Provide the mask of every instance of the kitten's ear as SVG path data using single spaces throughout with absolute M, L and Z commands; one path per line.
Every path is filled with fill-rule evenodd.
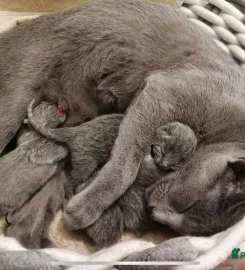
M 228 166 L 232 169 L 235 175 L 244 176 L 245 176 L 245 157 L 241 157 L 236 160 L 231 162 L 228 162 Z

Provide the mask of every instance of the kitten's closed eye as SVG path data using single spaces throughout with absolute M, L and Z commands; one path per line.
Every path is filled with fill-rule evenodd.
M 156 144 L 152 144 L 154 145 L 151 145 L 151 155 L 153 159 L 157 157 L 163 157 L 164 155 L 164 154 L 163 150 L 161 146 Z

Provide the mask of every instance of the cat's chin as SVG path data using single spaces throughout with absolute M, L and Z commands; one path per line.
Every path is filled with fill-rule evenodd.
M 164 225 L 166 225 L 172 228 L 173 230 L 177 231 L 181 231 L 181 229 L 183 222 L 184 215 L 182 214 L 171 212 L 166 210 L 166 211 L 153 210 L 151 217 L 153 220 Z

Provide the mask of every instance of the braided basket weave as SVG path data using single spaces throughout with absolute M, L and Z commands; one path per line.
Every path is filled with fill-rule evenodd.
M 230 0 L 230 2 L 223 0 L 182 0 L 183 4 L 180 9 L 188 18 L 200 28 L 213 38 L 216 44 L 227 54 L 232 56 L 241 67 L 245 69 L 245 24 L 244 26 L 245 18 L 244 14 L 245 8 L 245 0 Z

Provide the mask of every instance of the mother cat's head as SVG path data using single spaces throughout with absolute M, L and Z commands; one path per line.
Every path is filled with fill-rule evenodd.
M 242 218 L 245 214 L 245 145 L 237 145 L 227 143 L 223 144 L 219 144 L 200 147 L 192 158 L 177 172 L 167 175 L 168 181 L 164 179 L 157 184 L 153 189 L 148 192 L 147 196 L 148 203 L 153 219 L 161 223 L 166 224 L 182 234 L 203 235 L 212 234 L 224 230 Z

